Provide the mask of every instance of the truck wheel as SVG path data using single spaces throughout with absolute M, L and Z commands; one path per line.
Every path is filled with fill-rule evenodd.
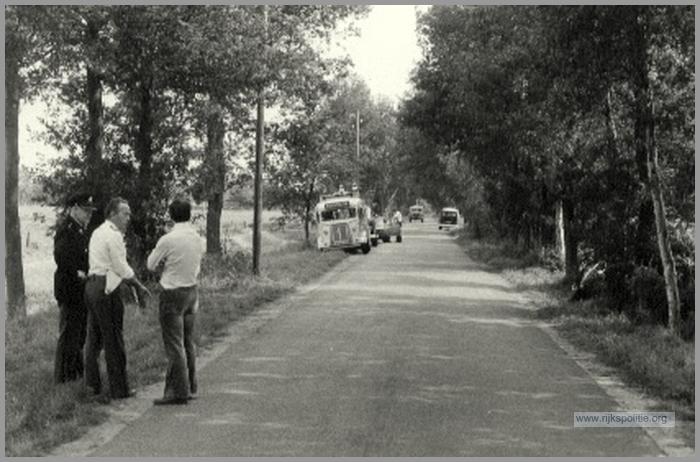
M 360 248 L 361 248 L 362 253 L 365 254 L 369 253 L 371 249 L 371 247 L 369 243 L 363 243 Z
M 401 243 L 402 241 L 402 237 L 401 235 L 397 235 L 396 240 L 397 243 Z
M 372 238 L 371 240 L 371 244 L 373 247 L 377 247 L 378 245 L 378 238 Z

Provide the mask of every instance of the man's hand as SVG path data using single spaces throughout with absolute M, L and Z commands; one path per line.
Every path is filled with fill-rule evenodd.
M 136 291 L 137 299 L 139 306 L 142 311 L 147 309 L 148 305 L 148 300 L 152 294 L 150 292 L 142 283 L 138 282 L 135 286 Z
M 135 293 L 137 301 L 141 311 L 145 311 L 148 306 L 148 299 L 150 298 L 151 294 L 147 287 L 136 278 L 132 278 L 126 282 L 131 286 Z

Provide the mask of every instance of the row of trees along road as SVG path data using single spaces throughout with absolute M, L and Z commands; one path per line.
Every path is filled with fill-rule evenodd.
M 400 161 L 400 132 L 397 122 L 397 114 L 390 101 L 382 99 L 373 99 L 367 84 L 357 79 L 349 78 L 336 81 L 327 96 L 320 100 L 305 105 L 296 117 L 285 118 L 283 122 L 272 126 L 272 132 L 279 141 L 280 152 L 268 163 L 269 181 L 266 193 L 266 205 L 281 209 L 286 215 L 300 218 L 304 225 L 306 241 L 309 242 L 309 230 L 314 208 L 321 194 L 334 191 L 342 184 L 348 191 L 354 182 L 376 213 L 384 213 L 389 207 L 401 202 L 395 198 L 406 197 L 408 190 Z M 359 129 L 357 125 L 359 113 Z M 359 130 L 359 146 L 357 140 Z
M 328 83 L 347 72 L 345 60 L 322 58 L 317 45 L 326 42 L 340 23 L 367 14 L 367 6 L 321 6 L 282 5 L 268 6 L 266 17 L 261 6 L 5 6 L 6 174 L 5 226 L 6 232 L 6 307 L 9 318 L 26 314 L 17 195 L 18 169 L 18 118 L 20 103 L 36 98 L 55 99 L 53 107 L 71 108 L 68 119 L 57 113 L 46 118 L 47 142 L 69 155 L 55 161 L 43 180 L 48 199 L 57 202 L 74 190 L 89 190 L 103 203 L 115 194 L 128 199 L 132 207 L 132 231 L 126 239 L 138 267 L 163 230 L 167 202 L 177 193 L 189 193 L 207 202 L 207 251 L 220 252 L 220 223 L 224 193 L 243 174 L 233 159 L 251 150 L 256 96 L 264 88 L 268 104 L 292 108 L 311 106 L 333 87 Z
M 561 238 L 566 274 L 573 283 L 579 281 L 581 264 L 606 263 L 606 284 L 613 299 L 624 305 L 648 289 L 649 274 L 655 273 L 666 293 L 662 319 L 678 334 L 681 324 L 681 297 L 688 323 L 694 325 L 694 213 L 694 99 L 695 39 L 694 6 L 514 6 L 480 7 L 433 7 L 419 20 L 424 57 L 413 74 L 415 93 L 402 107 L 401 120 L 414 141 L 405 161 L 415 178 L 424 178 L 419 192 L 433 204 L 458 203 L 476 233 L 497 233 L 525 246 L 555 245 L 555 235 Z

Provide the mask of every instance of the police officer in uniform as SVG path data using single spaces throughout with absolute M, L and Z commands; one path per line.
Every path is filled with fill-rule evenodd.
M 59 306 L 59 335 L 56 351 L 54 373 L 54 383 L 62 383 L 82 378 L 84 369 L 83 360 L 83 349 L 86 337 L 87 311 L 84 294 L 88 268 L 88 246 L 89 238 L 86 228 L 95 209 L 90 194 L 81 193 L 70 196 L 66 204 L 66 212 L 58 224 L 54 239 L 54 258 L 57 266 L 54 277 L 54 294 Z

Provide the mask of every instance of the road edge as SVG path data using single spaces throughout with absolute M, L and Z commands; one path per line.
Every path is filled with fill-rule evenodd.
M 624 383 L 615 369 L 605 365 L 598 361 L 593 353 L 582 352 L 557 332 L 554 325 L 541 322 L 535 324 L 549 336 L 557 346 L 561 349 L 581 368 L 591 376 L 598 386 L 602 388 L 617 404 L 619 409 L 610 412 L 651 412 L 659 402 Z M 641 427 L 667 457 L 690 457 L 695 455 L 695 450 L 686 444 L 682 437 L 677 434 L 685 431 L 694 433 L 694 422 L 676 421 L 676 427 L 668 428 Z

